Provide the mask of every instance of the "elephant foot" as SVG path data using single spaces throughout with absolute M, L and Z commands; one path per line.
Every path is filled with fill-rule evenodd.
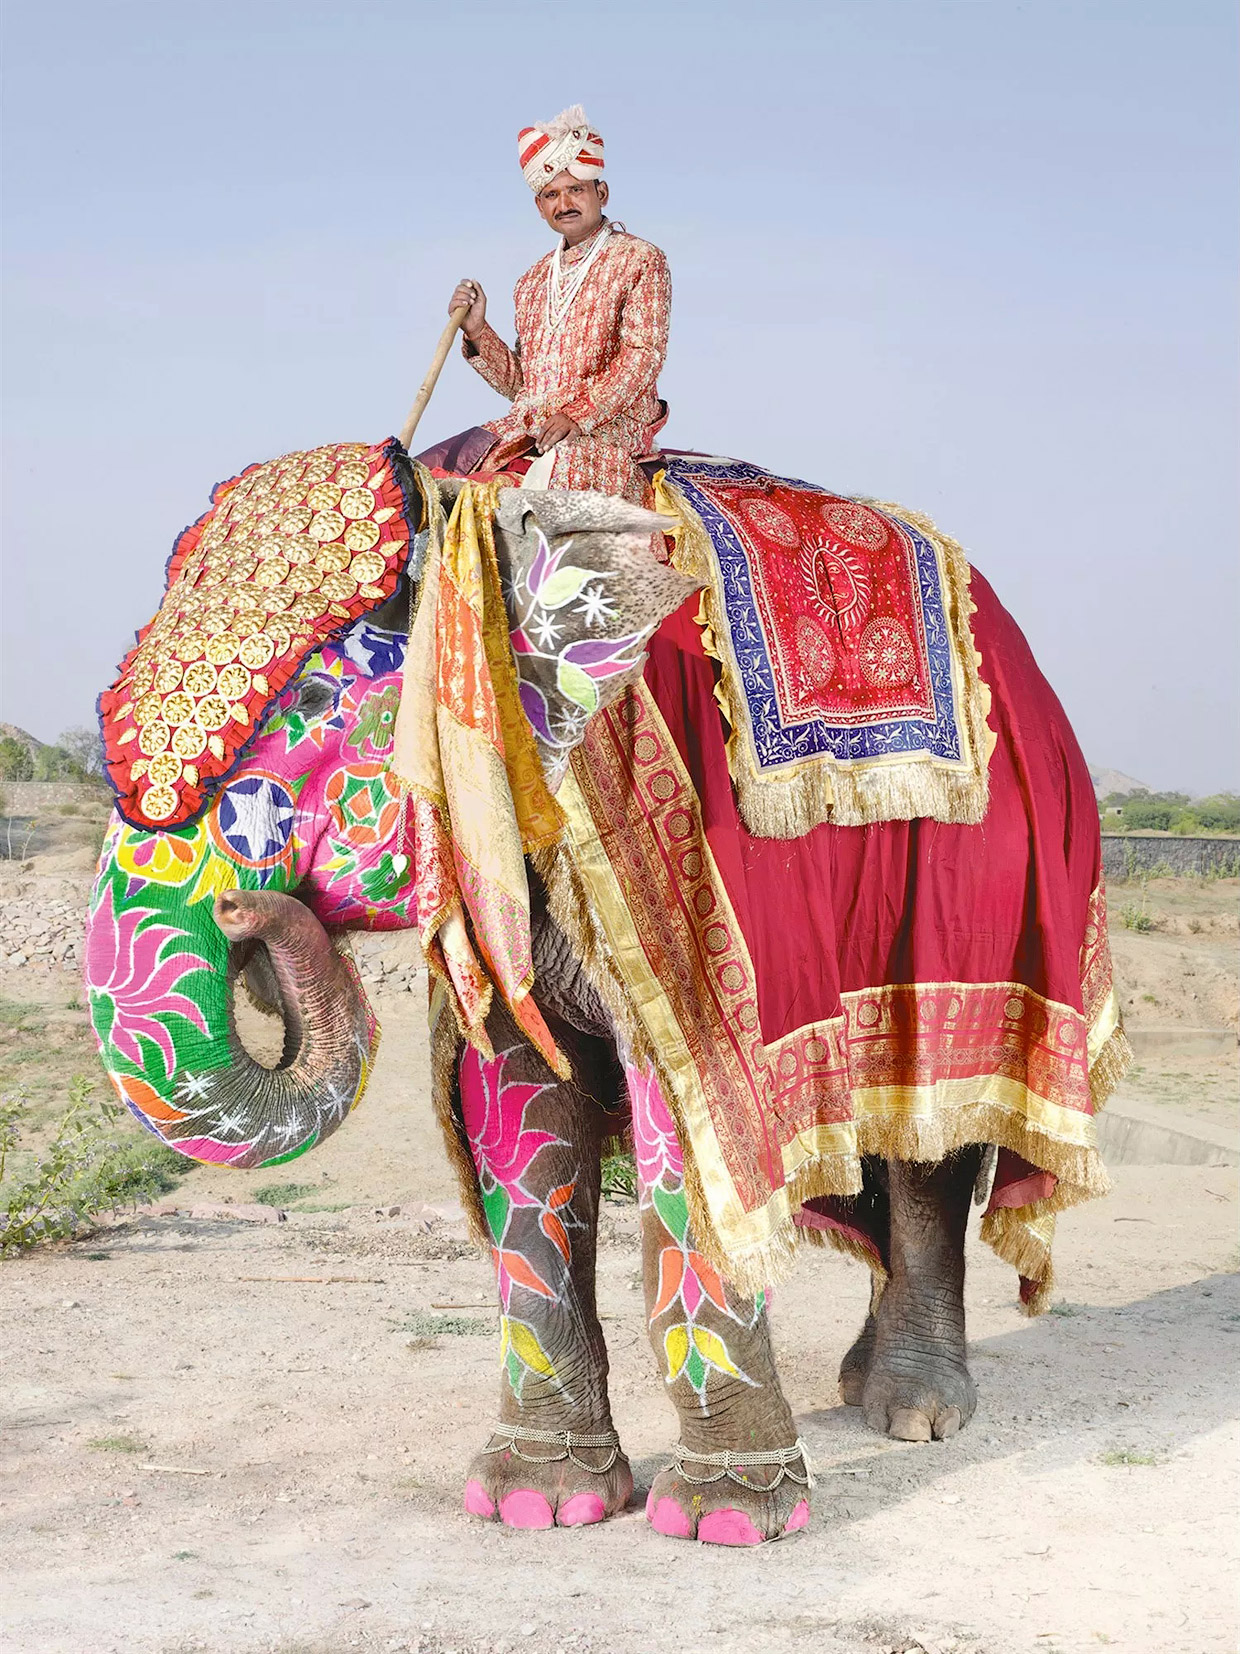
M 693 1481 L 685 1476 L 678 1465 L 671 1465 L 655 1478 L 646 1503 L 646 1516 L 654 1530 L 667 1536 L 729 1546 L 753 1546 L 794 1533 L 808 1525 L 810 1512 L 807 1486 L 781 1473 L 778 1467 L 760 1466 L 746 1472 L 742 1465 L 736 1473 L 748 1477 L 746 1486 L 727 1476 L 703 1483 L 696 1480 L 705 1467 L 692 1466 Z M 804 1479 L 806 1466 L 798 1456 L 789 1467 Z
M 864 1390 L 875 1347 L 876 1328 L 873 1316 L 868 1316 L 861 1332 L 841 1361 L 838 1378 L 839 1395 L 847 1406 L 858 1406 L 862 1404 Z
M 516 1528 L 540 1529 L 596 1524 L 624 1509 L 633 1493 L 633 1480 L 627 1458 L 615 1447 L 585 1447 L 572 1443 L 571 1455 L 567 1445 L 492 1435 L 492 1449 L 476 1456 L 469 1468 L 463 1503 L 467 1514 Z
M 970 1420 L 976 1407 L 976 1390 L 962 1353 L 946 1345 L 929 1347 L 922 1342 L 897 1343 L 878 1337 L 859 1401 L 868 1425 L 877 1432 L 901 1441 L 920 1442 L 948 1439 Z

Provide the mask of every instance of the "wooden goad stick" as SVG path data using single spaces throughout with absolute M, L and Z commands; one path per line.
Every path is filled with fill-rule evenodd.
M 407 452 L 413 435 L 428 404 L 457 333 L 461 327 L 468 312 L 468 306 L 460 306 L 451 312 L 449 321 L 440 337 L 431 363 L 398 438 Z

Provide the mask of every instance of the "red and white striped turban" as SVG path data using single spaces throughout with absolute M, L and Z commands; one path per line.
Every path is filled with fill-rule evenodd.
M 600 178 L 604 169 L 603 138 L 591 129 L 581 105 L 575 105 L 565 110 L 551 122 L 522 129 L 518 136 L 519 158 L 525 180 L 536 193 L 561 172 L 566 171 L 578 179 Z

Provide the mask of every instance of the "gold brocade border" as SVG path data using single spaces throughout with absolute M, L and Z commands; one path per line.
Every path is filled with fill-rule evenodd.
M 882 501 L 859 501 L 924 534 L 935 551 L 948 615 L 953 696 L 963 753 L 957 761 L 940 760 L 925 753 L 891 755 L 841 762 L 824 753 L 772 769 L 760 765 L 727 619 L 720 568 L 707 530 L 681 490 L 662 472 L 654 482 L 656 509 L 678 519 L 673 565 L 704 585 L 699 614 L 705 651 L 721 668 L 715 695 L 729 723 L 728 760 L 742 818 L 752 834 L 767 837 L 798 837 L 826 820 L 849 826 L 926 817 L 940 821 L 976 824 L 983 819 L 988 801 L 988 764 L 996 738 L 986 722 L 992 701 L 972 634 L 971 568 L 962 548 L 921 515 Z
M 657 925 L 638 885 L 669 876 L 654 844 L 648 879 L 618 873 L 603 837 L 642 830 L 594 791 L 601 771 L 615 767 L 619 783 L 638 794 L 640 763 L 631 761 L 641 735 L 657 735 L 649 768 L 676 781 L 675 809 L 697 818 L 691 786 L 648 691 L 642 685 L 587 742 L 558 795 L 569 825 L 566 846 L 540 861 L 555 917 L 573 944 L 636 1058 L 653 1064 L 682 1137 L 694 1225 L 702 1250 L 741 1287 L 753 1288 L 784 1273 L 798 1237 L 791 1218 L 804 1200 L 819 1194 L 848 1195 L 861 1189 L 860 1155 L 935 1160 L 973 1141 L 1006 1147 L 1059 1178 L 1054 1205 L 1067 1205 L 1107 1190 L 1089 1111 L 1092 1070 L 1103 1069 L 1109 1090 L 1123 1067 L 1122 1033 L 1116 1028 L 1091 1063 L 1084 1056 L 1089 1032 L 1079 1011 L 1047 1001 L 1018 984 L 919 984 L 846 995 L 845 1015 L 764 1046 L 714 1016 L 693 983 L 676 985 L 675 961 L 658 958 Z M 893 1076 L 890 1065 L 858 1063 L 862 1075 L 875 1067 L 885 1083 L 857 1085 L 847 1077 L 843 1098 L 824 1083 L 838 1064 L 831 1054 L 851 1012 L 888 1003 L 921 1006 L 958 995 L 1006 996 L 1017 1019 L 1032 1011 L 1072 1032 L 1076 1057 L 1049 1055 L 1071 1079 L 1078 1106 L 1061 1104 L 1027 1083 L 1029 1076 L 991 1071 L 956 1077 Z M 784 1185 L 744 1201 L 728 1166 L 745 1156 L 730 1156 L 719 1132 L 732 1110 L 719 1087 L 737 1089 L 736 1069 L 749 1067 L 768 1105 L 778 1064 L 796 1047 L 819 1060 L 818 1086 L 828 1103 L 843 1104 L 835 1120 L 810 1107 L 807 1122 L 778 1150 Z M 698 821 L 697 833 L 680 835 L 700 854 L 724 971 L 742 964 L 752 980 L 752 967 Z M 1007 1257 L 1018 1215 L 1001 1213 L 988 1220 L 991 1242 Z M 698 935 L 678 937 L 679 960 L 705 958 Z M 1037 1037 L 1020 1049 L 1037 1057 Z M 618 841 L 616 863 L 624 864 L 624 845 Z M 750 1135 L 763 1117 L 748 1116 Z M 665 887 L 657 895 L 668 913 Z

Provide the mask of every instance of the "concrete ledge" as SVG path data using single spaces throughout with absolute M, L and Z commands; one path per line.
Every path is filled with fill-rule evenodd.
M 1182 1056 L 1224 1054 L 1238 1049 L 1238 1036 L 1234 1030 L 1223 1028 L 1195 1028 L 1179 1026 L 1163 1028 L 1133 1028 L 1129 1026 L 1124 1029 L 1135 1054 L 1151 1055 L 1166 1049 Z
M 1159 1105 L 1113 1096 L 1097 1121 L 1099 1147 L 1104 1161 L 1111 1165 L 1240 1165 L 1240 1130 L 1176 1113 Z

